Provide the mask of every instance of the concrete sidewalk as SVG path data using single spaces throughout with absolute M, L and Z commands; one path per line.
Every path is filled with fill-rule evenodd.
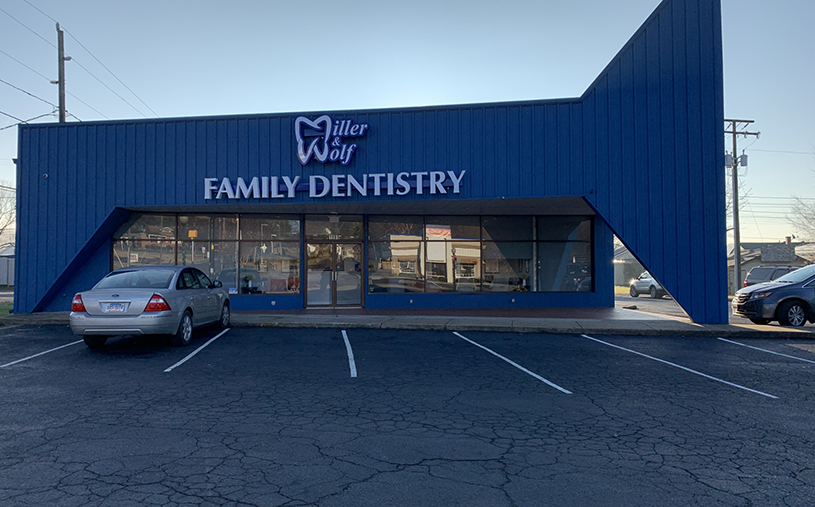
M 368 328 L 376 329 L 415 330 L 480 331 L 570 334 L 662 336 L 690 336 L 752 338 L 815 339 L 815 326 L 809 325 L 802 328 L 789 328 L 776 325 L 755 326 L 745 319 L 745 324 L 715 325 L 696 324 L 687 319 L 662 316 L 638 311 L 615 308 L 548 308 L 544 309 L 387 310 L 354 309 L 350 310 L 317 310 L 250 312 L 234 312 L 232 319 L 234 327 Z M 53 312 L 51 313 L 17 314 L 0 317 L 0 325 L 69 325 L 69 312 Z

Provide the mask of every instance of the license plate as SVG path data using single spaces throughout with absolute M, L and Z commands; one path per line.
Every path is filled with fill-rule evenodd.
M 106 311 L 109 312 L 124 312 L 126 309 L 126 305 L 123 303 L 108 303 Z

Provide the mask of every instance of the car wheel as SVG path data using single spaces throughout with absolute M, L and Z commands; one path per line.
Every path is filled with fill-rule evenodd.
M 654 286 L 650 286 L 650 297 L 653 299 L 662 298 L 662 293 L 658 292 Z
M 639 295 L 634 286 L 631 286 L 630 289 L 630 296 L 635 298 Z
M 178 329 L 175 334 L 171 336 L 171 341 L 174 346 L 186 346 L 191 342 L 192 336 L 193 324 L 192 315 L 189 310 L 186 310 L 182 316 Z
M 778 313 L 778 321 L 783 326 L 787 326 L 802 327 L 806 322 L 806 309 L 802 306 L 800 302 L 794 301 L 786 301 L 779 306 Z
M 755 318 L 750 318 L 749 320 L 753 323 L 759 325 L 765 325 L 769 323 L 771 319 Z
M 225 302 L 223 306 L 221 311 L 221 315 L 217 326 L 221 329 L 227 329 L 230 325 L 231 316 L 229 302 Z
M 84 336 L 83 339 L 87 347 L 91 349 L 97 349 L 103 347 L 106 342 L 107 338 L 106 336 Z

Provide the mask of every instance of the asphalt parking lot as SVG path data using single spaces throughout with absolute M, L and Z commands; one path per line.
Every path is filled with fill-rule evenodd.
M 432 331 L 242 328 L 198 331 L 191 347 L 173 349 L 160 338 L 115 337 L 102 350 L 90 351 L 63 326 L 21 326 L 0 328 L 0 399 L 4 408 L 0 428 L 0 505 L 101 506 L 159 505 L 496 506 L 811 505 L 815 494 L 815 341 L 567 335 Z

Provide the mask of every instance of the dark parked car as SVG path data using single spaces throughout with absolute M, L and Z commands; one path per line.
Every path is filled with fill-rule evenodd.
M 753 267 L 748 273 L 744 281 L 744 287 L 746 287 L 760 283 L 772 281 L 777 279 L 799 268 L 798 267 L 785 265 L 763 265 Z
M 810 265 L 796 270 L 773 281 L 750 286 L 739 290 L 733 299 L 732 308 L 734 314 L 746 318 L 757 324 L 766 324 L 774 320 L 785 326 L 803 326 L 807 321 L 815 322 L 815 265 Z

